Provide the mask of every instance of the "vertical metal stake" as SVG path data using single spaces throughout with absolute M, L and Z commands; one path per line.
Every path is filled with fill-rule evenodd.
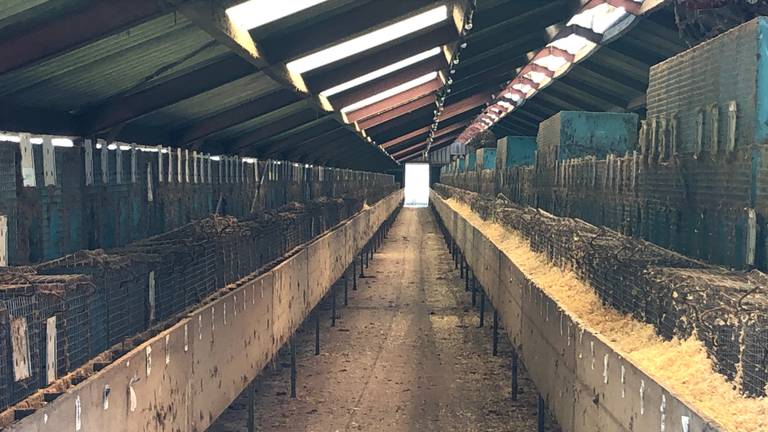
M 511 399 L 516 402 L 518 398 L 518 353 L 515 347 L 512 352 L 512 363 L 511 367 L 512 371 L 511 390 Z
M 345 307 L 348 306 L 348 275 L 344 275 L 344 305 Z
M 466 271 L 465 266 L 466 268 L 465 262 L 460 252 L 459 256 L 460 274 L 461 279 L 462 278 L 465 278 L 465 273 Z
M 315 355 L 319 355 L 320 353 L 320 315 L 319 310 L 316 310 L 314 316 L 315 314 Z
M 364 255 L 362 251 L 360 254 L 360 273 L 359 277 L 362 278 L 364 278 L 365 277 L 364 272 Z
M 545 406 L 544 401 L 540 394 L 538 395 L 537 412 L 537 423 L 538 427 L 537 428 L 538 432 L 544 432 L 545 420 Z
M 332 304 L 332 312 L 331 327 L 335 327 L 336 323 L 336 284 L 333 284 L 331 288 Z
M 256 381 L 255 378 L 247 388 L 248 396 L 248 415 L 247 432 L 256 432 L 255 412 L 256 396 Z
M 492 355 L 497 357 L 498 353 L 498 335 L 499 319 L 497 310 L 494 307 L 493 318 L 492 343 Z
M 474 276 L 474 274 L 472 274 L 471 279 L 471 302 L 472 306 L 476 306 L 477 305 L 476 296 L 476 280 Z
M 478 291 L 480 291 L 480 318 L 479 327 L 482 328 L 484 327 L 485 309 L 485 294 L 483 289 L 482 288 Z
M 470 288 L 469 287 L 470 282 L 469 277 L 465 277 L 465 275 L 462 275 L 465 281 L 465 291 L 468 292 L 469 292 Z
M 295 334 L 290 339 L 290 365 L 291 369 L 290 380 L 290 397 L 295 400 L 296 397 L 296 381 L 297 377 L 296 364 L 296 347 Z
M 352 273 L 353 279 L 353 291 L 356 291 L 357 289 L 357 264 L 355 259 L 353 259 L 353 269 Z

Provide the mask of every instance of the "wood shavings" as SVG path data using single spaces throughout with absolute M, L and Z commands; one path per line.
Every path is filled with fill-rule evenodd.
M 768 398 L 749 398 L 742 396 L 733 383 L 714 371 L 712 360 L 707 356 L 705 348 L 695 335 L 685 340 L 673 339 L 667 342 L 657 336 L 653 326 L 643 323 L 603 305 L 593 288 L 578 279 L 573 271 L 553 266 L 544 255 L 534 252 L 520 234 L 499 224 L 481 219 L 469 206 L 451 197 L 444 201 L 453 209 L 488 238 L 531 280 L 551 297 L 579 324 L 593 333 L 602 335 L 614 350 L 629 360 L 702 415 L 710 418 L 721 425 L 725 431 L 740 432 L 768 432 Z

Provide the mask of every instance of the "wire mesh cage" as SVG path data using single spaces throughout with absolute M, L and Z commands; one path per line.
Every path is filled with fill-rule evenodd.
M 758 271 L 735 271 L 697 261 L 640 239 L 629 237 L 611 229 L 591 225 L 578 219 L 557 217 L 538 209 L 517 205 L 502 197 L 492 198 L 436 184 L 437 191 L 444 197 L 453 197 L 469 204 L 483 219 L 491 219 L 520 234 L 529 244 L 533 251 L 544 254 L 553 264 L 573 269 L 578 276 L 592 287 L 605 305 L 654 326 L 658 335 L 665 339 L 696 337 L 702 342 L 717 371 L 735 382 L 746 396 L 765 397 L 768 374 L 768 276 Z

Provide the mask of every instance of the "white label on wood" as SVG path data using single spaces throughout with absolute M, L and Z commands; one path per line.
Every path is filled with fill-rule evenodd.
M 719 149 L 719 106 L 715 103 L 710 106 L 710 147 L 709 149 L 711 154 L 716 154 Z
M 8 247 L 9 243 L 8 236 L 8 220 L 6 215 L 0 215 L 0 267 L 8 266 Z
M 172 183 L 173 181 L 173 152 L 170 146 L 167 150 L 168 158 L 168 183 Z
M 131 183 L 137 183 L 137 153 L 136 144 L 131 144 Z
M 155 296 L 156 288 L 155 279 L 155 275 L 154 271 L 150 271 L 149 276 L 148 292 L 149 308 L 149 318 L 150 322 L 154 322 L 156 314 L 156 305 Z
M 44 182 L 45 186 L 55 186 L 56 182 L 56 168 L 55 151 L 52 143 L 52 139 L 49 135 L 43 138 L 43 162 Z
M 98 142 L 101 146 L 101 160 L 102 182 L 104 184 L 109 184 L 109 169 L 108 158 L 109 156 L 107 143 L 103 140 L 98 140 Z
M 31 377 L 31 363 L 26 318 L 22 317 L 11 318 L 11 331 L 12 353 L 13 363 L 14 381 L 20 381 Z
M 178 183 L 182 183 L 182 151 L 179 147 L 179 149 L 177 149 L 177 179 Z
M 86 185 L 93 185 L 94 181 L 93 170 L 93 142 L 89 139 L 84 140 L 84 157 L 85 175 L 85 179 Z
M 704 134 L 704 113 L 703 109 L 699 108 L 696 114 L 696 124 L 694 146 L 694 158 L 698 158 L 701 153 L 703 148 Z
M 47 384 L 51 384 L 56 380 L 57 366 L 57 341 L 56 318 L 57 317 L 53 316 L 46 319 L 46 372 Z
M 23 185 L 27 187 L 36 187 L 35 165 L 33 149 L 30 138 L 30 134 L 26 133 L 21 133 L 20 138 L 21 161 L 22 169 Z
M 185 164 L 184 168 L 185 174 L 184 178 L 186 183 L 190 183 L 190 153 L 188 149 L 186 149 L 184 154 L 185 156 Z
M 115 151 L 116 169 L 116 184 L 122 184 L 123 171 L 122 152 L 119 142 Z
M 212 166 L 211 155 L 209 154 L 208 153 L 206 157 L 207 161 L 207 179 L 208 183 L 212 183 Z
M 736 144 L 737 122 L 737 101 L 730 101 L 728 108 L 728 125 L 726 147 L 726 152 L 730 153 L 734 151 Z
M 163 182 L 163 150 L 162 146 L 157 145 L 158 163 L 158 182 L 161 183 Z
M 192 151 L 192 160 L 193 174 L 192 179 L 193 183 L 198 183 L 198 156 L 196 151 Z
M 751 265 L 755 264 L 756 243 L 757 237 L 757 224 L 756 213 L 754 209 L 747 209 L 747 219 L 746 260 L 746 264 Z
M 206 166 L 207 162 L 207 155 L 206 155 L 202 153 L 200 155 L 200 181 L 201 183 L 205 183 L 207 178 Z
M 147 198 L 148 202 L 153 202 L 153 194 L 152 173 L 152 164 L 148 162 L 147 167 Z

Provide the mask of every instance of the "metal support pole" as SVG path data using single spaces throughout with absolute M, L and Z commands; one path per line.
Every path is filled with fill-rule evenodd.
M 497 357 L 498 353 L 498 335 L 499 319 L 497 310 L 494 307 L 493 318 L 492 343 L 492 355 Z
M 461 253 L 459 254 L 460 276 L 461 278 L 465 278 L 466 274 L 466 263 L 462 254 Z
M 465 291 L 468 292 L 470 291 L 470 281 L 469 277 L 464 277 L 465 283 Z
M 319 355 L 320 353 L 320 315 L 319 310 L 316 310 L 314 316 L 315 320 L 315 355 Z
M 331 327 L 335 327 L 336 323 L 336 284 L 333 284 L 331 288 L 332 306 L 332 312 Z
M 345 274 L 344 277 L 344 305 L 345 307 L 348 306 L 348 275 Z
M 247 432 L 256 432 L 255 410 L 256 398 L 256 381 L 255 378 L 247 388 L 248 396 L 248 409 Z
M 476 306 L 477 302 L 476 297 L 476 291 L 477 293 L 476 286 L 476 280 L 473 272 L 471 279 L 471 302 L 472 306 Z
M 296 346 L 295 335 L 290 337 L 290 365 L 291 369 L 290 380 L 290 397 L 295 400 L 296 397 L 296 381 L 297 377 L 296 364 Z
M 544 432 L 545 424 L 545 406 L 544 401 L 540 394 L 538 395 L 537 412 L 537 432 Z
M 512 365 L 511 369 L 512 374 L 511 385 L 511 399 L 516 402 L 518 398 L 518 354 L 516 348 L 512 352 Z
M 362 278 L 364 278 L 365 277 L 364 272 L 364 254 L 361 250 L 360 257 L 360 273 L 359 277 Z
M 485 302 L 486 304 L 484 291 L 481 287 L 480 292 L 480 318 L 479 327 L 482 328 L 484 327 L 485 313 Z
M 353 259 L 353 269 L 352 273 L 353 279 L 353 291 L 356 291 L 357 289 L 357 266 L 356 259 Z

